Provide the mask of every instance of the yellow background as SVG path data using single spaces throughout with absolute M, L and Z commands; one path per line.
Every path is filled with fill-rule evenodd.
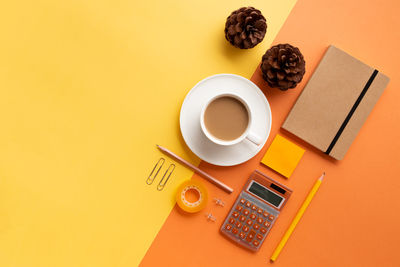
M 74 0 L 66 1 L 5 1 L 0 10 L 0 262 L 0 266 L 135 266 L 139 263 L 173 206 L 173 193 L 179 183 L 191 176 L 191 172 L 179 165 L 164 190 L 159 193 L 155 187 L 161 176 L 149 187 L 145 181 L 152 167 L 161 155 L 155 148 L 156 142 L 195 162 L 200 162 L 187 152 L 180 136 L 178 121 L 180 107 L 185 95 L 196 82 L 205 77 L 217 73 L 235 73 L 249 78 L 280 28 L 296 0 L 272 1 L 183 1 L 90 1 Z M 231 47 L 224 39 L 223 31 L 225 20 L 231 11 L 245 5 L 252 5 L 262 10 L 267 19 L 268 29 L 266 39 L 253 50 L 242 51 Z

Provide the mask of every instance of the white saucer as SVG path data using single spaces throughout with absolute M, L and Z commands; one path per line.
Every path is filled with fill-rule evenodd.
M 217 74 L 204 79 L 195 85 L 187 95 L 182 105 L 180 115 L 180 127 L 183 138 L 188 146 L 198 157 L 207 162 L 215 165 L 226 166 L 236 165 L 244 162 L 255 156 L 261 149 L 264 145 L 270 133 L 271 127 L 271 110 L 268 101 L 260 89 L 252 82 L 247 79 L 237 75 L 231 74 Z M 239 143 L 232 146 L 224 146 L 218 145 L 210 141 L 203 133 L 200 126 L 200 114 L 203 106 L 213 97 L 222 93 L 235 93 L 242 97 L 249 105 L 253 118 L 251 131 L 262 139 L 261 144 L 257 146 L 246 139 Z

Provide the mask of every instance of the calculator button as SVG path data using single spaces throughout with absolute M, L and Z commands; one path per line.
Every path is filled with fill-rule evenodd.
M 229 221 L 230 224 L 234 224 L 235 223 L 235 219 L 234 218 L 230 218 Z
M 256 211 L 258 208 L 256 205 L 252 205 L 252 210 Z
M 269 213 L 268 212 L 264 212 L 263 215 L 264 217 L 268 218 Z
M 249 210 L 245 209 L 243 212 L 243 214 L 247 216 L 249 214 Z
M 236 222 L 236 227 L 241 228 L 242 227 L 242 223 L 238 222 Z
M 247 220 L 246 224 L 247 223 L 250 227 L 253 223 L 253 221 L 252 220 Z
M 241 199 L 240 202 L 242 204 L 244 204 L 246 202 L 245 199 Z
M 229 231 L 232 229 L 232 226 L 228 224 L 226 224 L 225 229 Z
M 268 231 L 264 228 L 261 228 L 260 231 L 263 235 L 264 234 Z
M 262 224 L 264 220 L 260 217 L 258 219 L 257 217 L 257 222 L 260 224 Z
M 264 226 L 268 228 L 271 224 L 269 223 L 271 222 L 265 221 Z
M 257 224 L 254 224 L 253 227 L 256 231 L 257 230 L 261 227 Z
M 273 215 L 269 215 L 268 219 L 271 221 L 274 220 L 275 217 Z
M 254 237 L 256 233 L 254 231 L 250 231 L 248 235 L 247 236 L 246 240 L 250 242 Z
M 243 229 L 244 232 L 248 232 L 249 231 L 249 227 L 245 225 L 244 225 L 242 229 Z
M 239 219 L 240 221 L 244 222 L 246 219 L 246 217 L 242 215 L 241 215 Z
M 232 231 L 233 234 L 237 234 L 239 230 L 237 228 L 233 228 Z
M 237 207 L 236 205 L 236 210 L 239 211 L 240 211 L 244 208 L 242 206 L 238 205 Z
M 232 215 L 233 217 L 237 218 L 239 215 L 239 213 L 237 212 L 233 212 Z
M 252 213 L 250 216 L 251 219 L 253 220 L 257 218 L 256 214 Z
M 243 232 L 242 231 L 239 235 L 240 238 L 243 239 L 245 238 L 246 234 Z
M 248 200 L 245 205 L 247 207 L 251 207 L 251 204 Z
M 257 239 L 262 240 L 263 238 L 264 237 L 260 234 L 257 234 L 256 237 Z
M 259 241 L 255 240 L 254 239 L 253 244 L 254 246 L 258 246 L 260 244 Z
M 258 208 L 257 213 L 262 214 L 263 212 L 264 211 L 260 208 Z

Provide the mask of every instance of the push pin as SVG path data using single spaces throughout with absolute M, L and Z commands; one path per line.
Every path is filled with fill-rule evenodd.
M 216 219 L 211 213 L 207 213 L 206 215 L 207 221 L 210 221 L 215 222 L 216 220 Z
M 214 198 L 214 200 L 217 206 L 218 205 L 224 207 L 225 203 L 220 199 L 218 198 Z

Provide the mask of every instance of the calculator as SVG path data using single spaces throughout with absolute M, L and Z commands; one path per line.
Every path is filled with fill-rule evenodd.
M 253 251 L 258 251 L 283 208 L 291 195 L 292 190 L 277 182 L 260 172 L 256 170 L 250 176 L 227 216 L 220 229 L 223 235 L 244 247 Z

